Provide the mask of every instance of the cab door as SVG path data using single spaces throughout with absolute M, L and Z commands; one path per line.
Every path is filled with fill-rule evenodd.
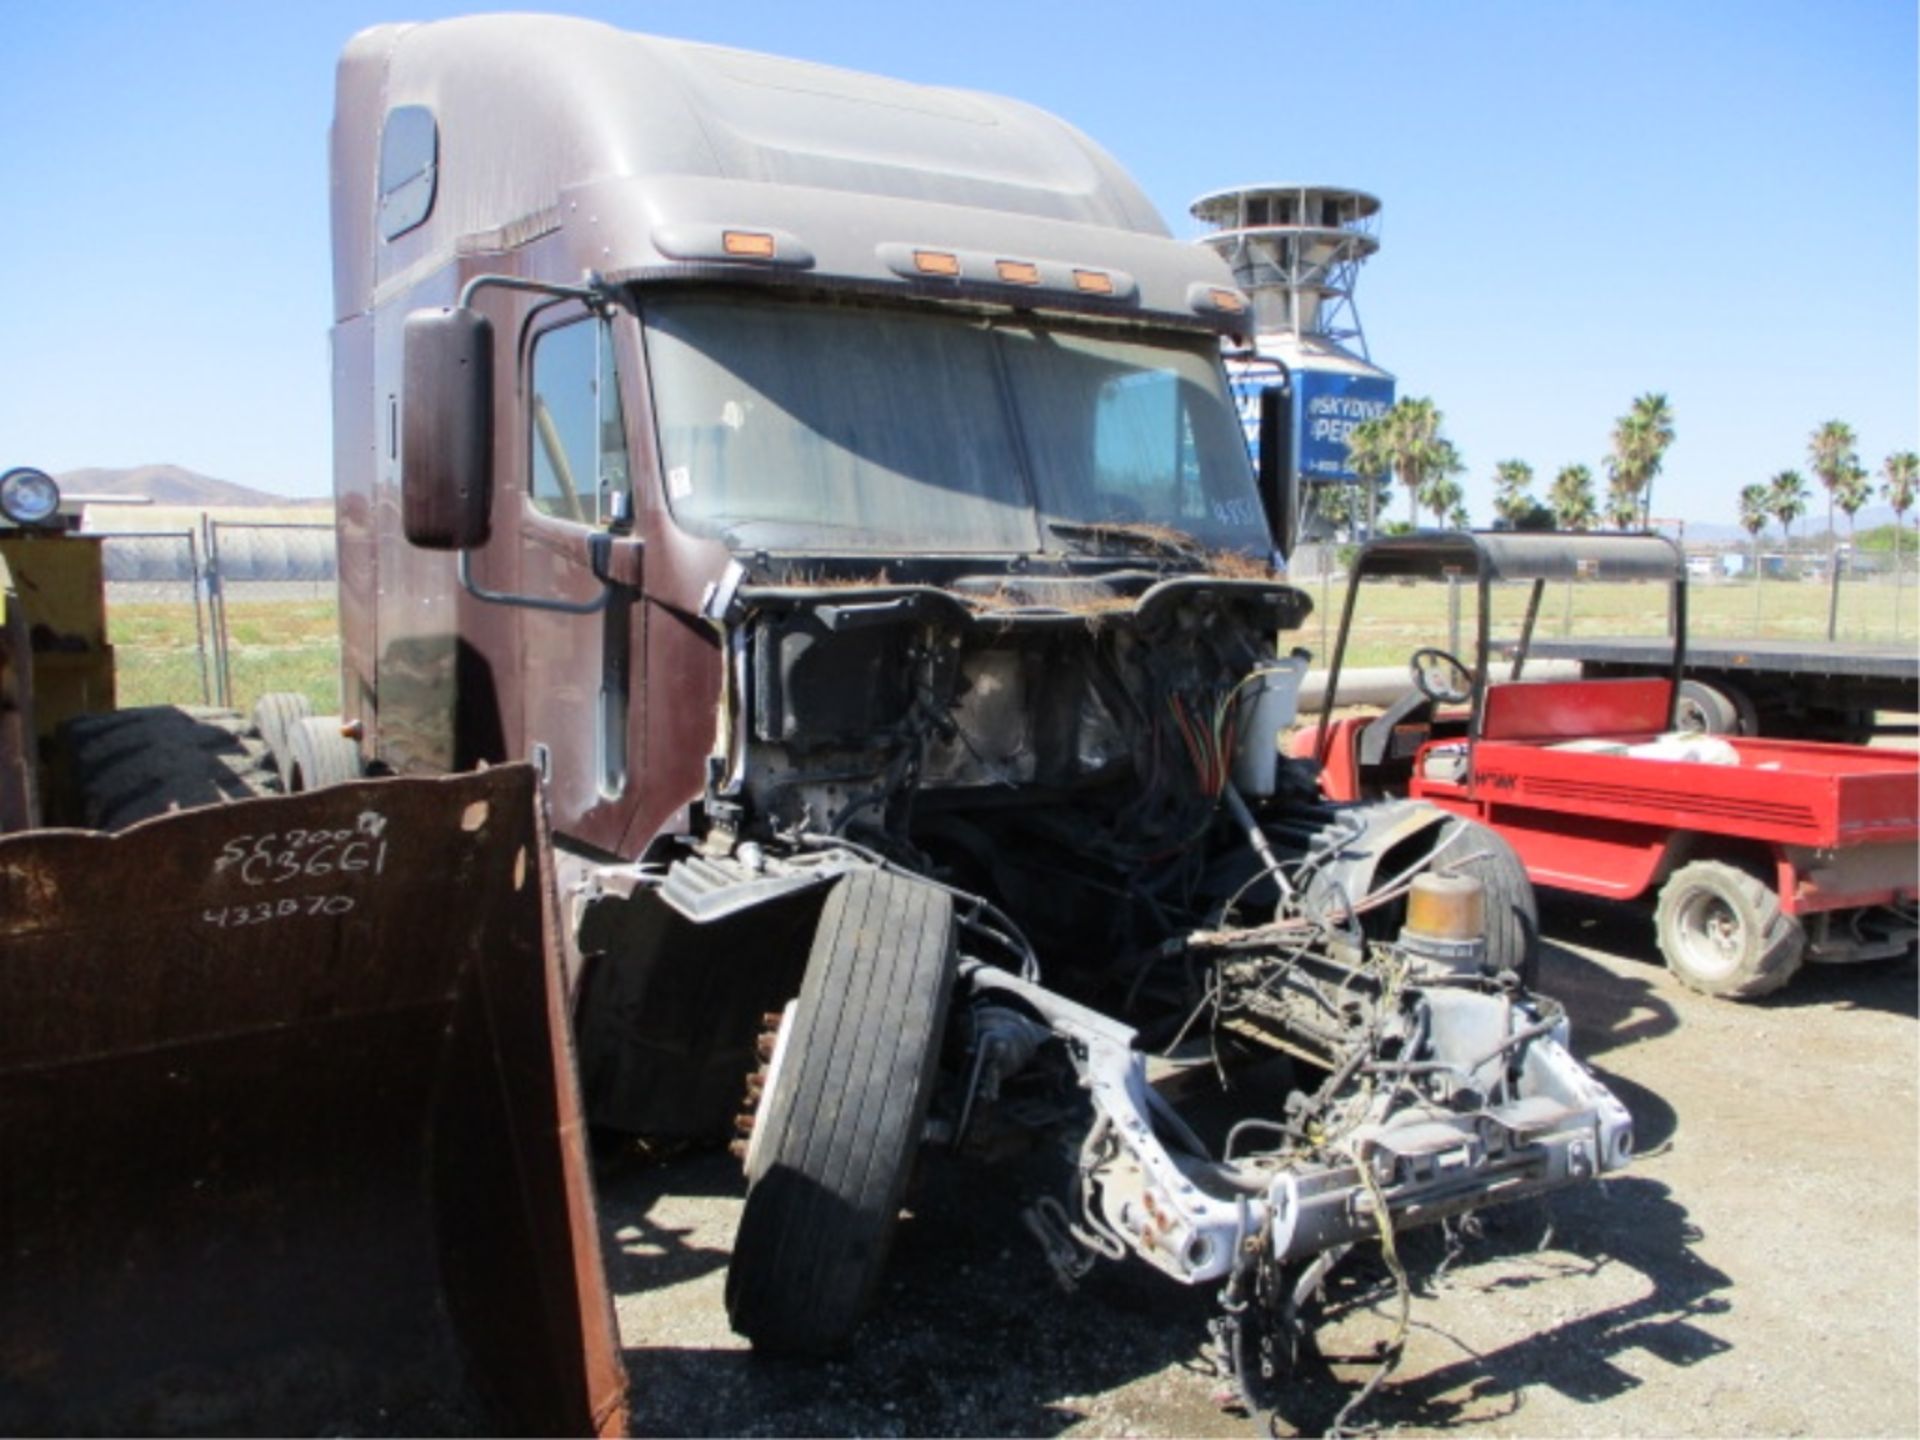
M 610 851 L 617 841 L 636 757 L 640 633 L 633 591 L 603 586 L 591 571 L 587 544 L 591 532 L 628 533 L 634 513 L 629 453 L 612 328 L 608 320 L 572 302 L 543 312 L 530 336 L 522 386 L 526 488 L 520 499 L 520 581 L 525 595 L 578 605 L 605 593 L 603 608 L 584 614 L 529 608 L 520 609 L 525 756 L 541 770 L 555 832 Z

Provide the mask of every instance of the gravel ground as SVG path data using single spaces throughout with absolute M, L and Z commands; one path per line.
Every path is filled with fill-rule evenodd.
M 1549 907 L 1542 988 L 1566 1001 L 1576 1020 L 1576 1048 L 1635 1113 L 1642 1156 L 1621 1178 L 1488 1213 L 1451 1265 L 1437 1233 L 1404 1238 L 1416 1293 L 1404 1362 L 1351 1421 L 1412 1433 L 1457 1430 L 1478 1435 L 1920 1435 L 1920 1226 L 1915 1091 L 1920 1059 L 1915 962 L 1806 970 L 1780 995 L 1753 1005 L 1718 1003 L 1681 990 L 1658 964 L 1647 921 L 1630 910 L 1560 904 Z M 927 1169 L 896 1244 L 884 1294 L 851 1359 L 818 1365 L 755 1360 L 726 1324 L 721 1291 L 742 1189 L 737 1163 L 721 1152 L 647 1165 L 631 1159 L 602 1175 L 602 1221 L 633 1384 L 635 1432 L 664 1435 L 1246 1435 L 1323 1433 L 1395 1328 L 1394 1293 L 1376 1256 L 1355 1252 L 1330 1288 L 1321 1354 L 1274 1388 L 1274 1410 L 1253 1418 L 1222 1407 L 1222 1383 L 1207 1358 L 1213 1295 L 1186 1291 L 1136 1263 L 1103 1266 L 1071 1296 L 1060 1290 L 1016 1217 L 1043 1173 L 948 1164 Z

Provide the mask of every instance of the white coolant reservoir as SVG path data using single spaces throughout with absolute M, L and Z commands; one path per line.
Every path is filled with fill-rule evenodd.
M 1269 661 L 1247 682 L 1238 705 L 1232 779 L 1235 788 L 1245 797 L 1269 797 L 1276 791 L 1282 734 L 1294 723 L 1301 685 L 1310 659 L 1303 650 Z

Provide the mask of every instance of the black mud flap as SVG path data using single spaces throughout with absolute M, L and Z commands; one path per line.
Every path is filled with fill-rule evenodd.
M 445 780 L 380 780 L 169 815 L 115 835 L 49 830 L 0 840 L 0 1433 L 606 1434 L 624 1429 L 624 1374 L 601 1261 L 583 1140 L 543 824 L 530 767 L 511 766 Z

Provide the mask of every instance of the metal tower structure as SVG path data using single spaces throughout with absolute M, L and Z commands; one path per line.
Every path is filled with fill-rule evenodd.
M 1365 192 L 1345 187 L 1267 184 L 1212 192 L 1192 203 L 1191 214 L 1215 228 L 1198 242 L 1225 258 L 1241 287 L 1253 295 L 1257 333 L 1316 337 L 1339 347 L 1355 341 L 1361 359 L 1370 359 L 1353 295 L 1359 267 L 1378 250 L 1379 199 Z
M 1315 497 L 1319 486 L 1357 484 L 1361 478 L 1349 468 L 1347 440 L 1355 424 L 1385 413 L 1394 403 L 1394 376 L 1373 364 L 1353 296 L 1359 267 L 1378 251 L 1379 199 L 1351 187 L 1268 183 L 1215 191 L 1192 202 L 1191 214 L 1214 228 L 1196 241 L 1220 254 L 1253 302 L 1254 358 L 1230 358 L 1229 370 L 1251 445 L 1257 439 L 1258 391 L 1273 381 L 1276 361 L 1286 368 L 1293 394 L 1293 430 L 1289 440 L 1289 461 L 1307 488 L 1310 502 L 1309 533 L 1354 532 L 1357 516 L 1372 514 L 1372 504 L 1355 504 L 1336 525 L 1331 495 Z

